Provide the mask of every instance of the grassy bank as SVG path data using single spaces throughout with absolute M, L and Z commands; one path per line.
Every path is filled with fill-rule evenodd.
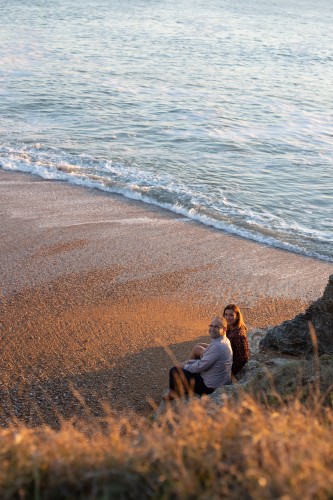
M 333 497 L 333 416 L 332 405 L 324 406 L 315 395 L 302 405 L 298 398 L 274 408 L 258 402 L 251 396 L 244 394 L 237 401 L 233 400 L 219 408 L 207 398 L 171 409 L 158 421 L 137 420 L 133 425 L 130 418 L 122 419 L 109 415 L 102 419 L 85 422 L 64 423 L 60 433 L 45 427 L 34 429 L 18 426 L 0 430 L 0 498 L 66 499 L 149 498 L 281 498 L 324 499 Z

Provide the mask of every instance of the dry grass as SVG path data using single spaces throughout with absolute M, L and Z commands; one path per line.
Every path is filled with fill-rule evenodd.
M 278 411 L 256 402 L 251 396 L 244 394 L 238 401 L 230 401 L 223 407 L 218 407 L 208 399 L 196 400 L 173 411 L 169 410 L 161 420 L 152 422 L 142 419 L 132 425 L 130 419 L 121 419 L 111 416 L 84 424 L 64 423 L 59 433 L 46 427 L 35 429 L 20 427 L 0 431 L 0 498 L 66 499 L 197 498 L 313 499 L 333 498 L 333 444 L 332 440 L 333 422 L 332 408 L 322 406 L 318 401 L 308 406 L 302 405 L 298 399 L 280 406 Z
M 267 369 L 263 369 L 258 372 L 249 383 L 247 387 L 247 391 L 260 395 L 262 401 L 267 401 L 271 407 L 274 403 L 278 406 L 282 403 L 295 400 L 296 399 L 303 403 L 307 403 L 313 406 L 315 401 L 333 407 L 333 355 L 324 355 L 319 358 L 314 356 L 312 359 L 298 359 L 286 361 L 283 365 L 272 370 Z

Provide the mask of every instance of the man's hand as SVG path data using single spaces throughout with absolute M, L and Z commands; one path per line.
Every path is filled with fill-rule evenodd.
M 187 364 L 189 363 L 189 360 L 184 360 L 186 361 L 178 362 L 175 366 L 178 368 L 182 368 Z
M 181 365 L 181 366 L 183 369 L 185 365 L 190 364 L 191 364 L 197 360 L 189 359 L 189 360 L 183 361 Z

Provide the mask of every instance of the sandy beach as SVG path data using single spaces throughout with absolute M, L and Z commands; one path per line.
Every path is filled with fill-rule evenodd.
M 105 404 L 118 411 L 149 414 L 153 402 L 158 403 L 167 383 L 171 358 L 184 359 L 191 346 L 199 339 L 206 338 L 208 322 L 213 314 L 220 314 L 225 303 L 234 302 L 240 305 L 250 329 L 267 327 L 293 317 L 321 295 L 333 270 L 333 264 L 272 248 L 224 233 L 152 206 L 99 191 L 48 180 L 26 174 L 0 170 L 1 250 L 1 364 L 0 389 L 2 404 L 0 420 L 5 425 L 13 414 L 26 423 L 38 424 L 44 422 L 56 425 L 61 419 L 79 416 L 88 411 L 99 416 Z

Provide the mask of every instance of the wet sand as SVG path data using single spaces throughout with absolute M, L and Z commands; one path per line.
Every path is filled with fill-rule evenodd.
M 209 228 L 161 209 L 114 195 L 28 175 L 0 170 L 1 254 L 0 396 L 2 402 L 0 420 L 4 425 L 15 415 L 24 422 L 57 424 L 61 419 L 79 416 L 85 413 L 102 414 L 104 404 L 118 411 L 148 414 L 154 401 L 158 403 L 167 383 L 172 357 L 184 360 L 190 348 L 197 340 L 206 338 L 207 326 L 212 315 L 219 314 L 226 303 L 235 302 L 240 305 L 250 328 L 263 328 L 293 317 L 321 295 L 333 270 L 332 264 L 275 249 Z

